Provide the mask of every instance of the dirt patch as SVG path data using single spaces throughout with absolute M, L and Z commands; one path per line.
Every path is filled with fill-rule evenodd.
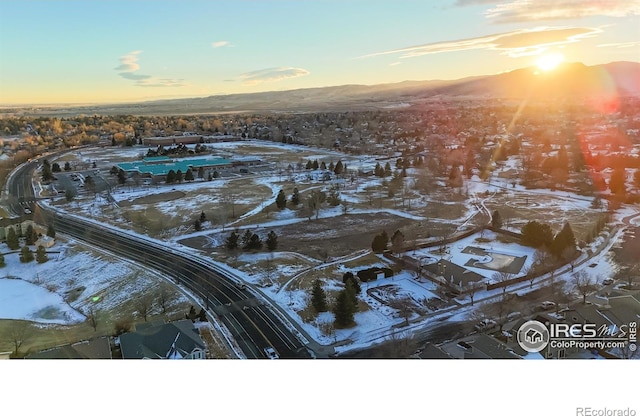
M 181 191 L 172 191 L 170 192 L 150 195 L 142 197 L 137 198 L 132 201 L 121 201 L 117 204 L 122 207 L 127 207 L 132 205 L 141 204 L 151 204 L 163 202 L 171 201 L 182 198 L 187 194 Z

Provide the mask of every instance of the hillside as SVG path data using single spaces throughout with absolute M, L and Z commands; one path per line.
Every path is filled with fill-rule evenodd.
M 218 95 L 200 98 L 172 99 L 127 104 L 53 107 L 37 107 L 14 111 L 26 115 L 70 116 L 76 114 L 185 114 L 275 111 L 310 112 L 321 111 L 350 111 L 384 109 L 425 101 L 444 100 L 502 98 L 509 99 L 571 99 L 609 97 L 620 95 L 640 95 L 640 62 L 614 62 L 602 65 L 588 66 L 581 63 L 565 63 L 550 72 L 543 72 L 533 66 L 495 75 L 473 77 L 456 80 L 412 81 L 388 84 L 370 85 L 350 85 L 245 94 Z

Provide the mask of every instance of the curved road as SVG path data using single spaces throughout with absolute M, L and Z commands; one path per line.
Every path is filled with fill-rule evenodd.
M 213 310 L 232 335 L 247 358 L 264 358 L 263 348 L 271 346 L 276 349 L 282 358 L 309 358 L 310 356 L 305 346 L 273 312 L 270 308 L 252 295 L 249 291 L 240 289 L 223 270 L 218 269 L 204 260 L 168 248 L 154 241 L 141 238 L 70 216 L 64 216 L 38 204 L 33 191 L 31 180 L 37 162 L 30 162 L 17 169 L 7 182 L 9 195 L 16 197 L 16 201 L 11 203 L 10 208 L 15 214 L 22 214 L 27 206 L 39 221 L 46 224 L 53 223 L 56 230 L 134 261 L 156 269 L 174 279 L 175 283 L 183 285 L 200 298 L 209 310 Z

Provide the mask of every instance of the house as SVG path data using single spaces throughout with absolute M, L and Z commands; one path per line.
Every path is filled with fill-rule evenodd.
M 64 345 L 27 355 L 26 359 L 112 359 L 111 348 L 109 338 L 105 336 L 83 341 L 72 344 Z
M 35 243 L 36 247 L 41 246 L 42 246 L 46 249 L 52 247 L 55 243 L 55 239 L 51 237 L 44 235 L 39 238 Z
M 205 344 L 191 320 L 187 319 L 168 323 L 153 322 L 137 325 L 135 332 L 122 334 L 119 339 L 122 355 L 124 359 L 206 359 L 206 349 Z
M 495 338 L 484 333 L 476 334 L 442 344 L 440 348 L 444 353 L 455 359 L 520 359 L 522 357 L 514 352 L 512 348 L 505 343 Z

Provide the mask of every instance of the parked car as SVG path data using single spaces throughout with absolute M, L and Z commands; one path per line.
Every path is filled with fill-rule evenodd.
M 275 350 L 271 347 L 267 347 L 263 350 L 267 358 L 272 359 L 278 359 L 279 357 L 279 356 Z
M 479 323 L 475 325 L 475 329 L 478 331 L 484 331 L 492 329 L 497 327 L 497 322 L 493 320 L 484 318 L 486 319 L 482 319 Z
M 549 301 L 544 301 L 539 304 L 540 308 L 544 310 L 548 310 L 554 308 L 556 305 L 556 303 Z
M 605 278 L 604 280 L 603 278 L 602 284 L 605 285 L 609 285 L 613 284 L 614 280 L 615 279 L 609 278 Z

